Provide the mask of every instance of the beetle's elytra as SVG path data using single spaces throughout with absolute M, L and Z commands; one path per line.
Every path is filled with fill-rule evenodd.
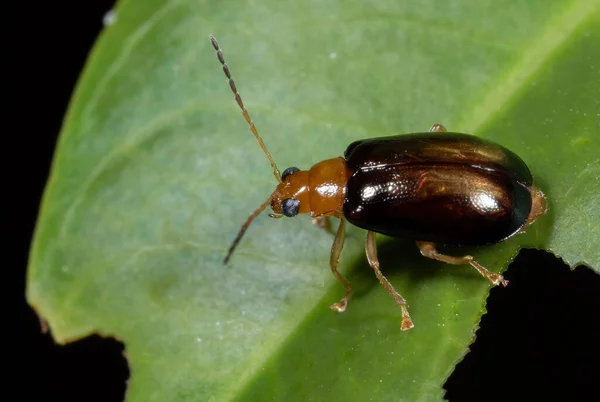
M 390 236 L 407 237 L 436 243 L 456 245 L 484 245 L 498 242 L 511 236 L 520 230 L 526 222 L 532 207 L 532 177 L 527 167 L 519 157 L 507 149 L 483 139 L 466 134 L 437 132 L 402 135 L 355 142 L 349 146 L 345 154 L 346 163 L 354 172 L 347 182 L 343 211 L 349 222 L 357 226 Z
M 349 145 L 343 156 L 322 161 L 307 170 L 290 167 L 280 174 L 244 106 L 216 40 L 211 35 L 210 39 L 232 91 L 245 119 L 271 164 L 273 172 L 279 183 L 273 193 L 250 216 L 243 225 L 224 259 L 226 264 L 251 222 L 269 205 L 274 212 L 268 215 L 275 218 L 283 216 L 291 217 L 301 214 L 311 214 L 314 223 L 326 226 L 328 217 L 339 217 L 340 221 L 331 251 L 330 264 L 332 272 L 347 291 L 341 301 L 330 306 L 333 311 L 345 312 L 351 293 L 351 284 L 336 270 L 344 242 L 346 220 L 354 225 L 367 230 L 366 249 L 367 260 L 381 283 L 402 310 L 401 330 L 408 330 L 414 326 L 407 309 L 405 300 L 381 273 L 377 256 L 375 233 L 381 233 L 390 236 L 407 238 L 415 241 L 423 256 L 450 264 L 469 264 L 495 285 L 509 283 L 499 274 L 493 273 L 476 262 L 471 255 L 455 257 L 442 254 L 437 251 L 436 244 L 453 245 L 487 245 L 500 242 L 524 230 L 546 212 L 546 200 L 544 194 L 534 185 L 529 168 L 516 154 L 498 144 L 467 134 L 446 132 L 446 128 L 436 123 L 428 132 L 360 140 Z

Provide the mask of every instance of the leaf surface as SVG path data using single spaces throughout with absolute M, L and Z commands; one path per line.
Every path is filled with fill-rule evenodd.
M 549 249 L 573 265 L 582 261 L 600 271 L 600 51 L 600 1 L 456 2 L 437 1 L 403 2 L 383 0 L 365 4 L 338 1 L 262 2 L 243 5 L 232 2 L 126 0 L 117 5 L 115 22 L 103 32 L 83 73 L 62 130 L 31 251 L 27 299 L 48 322 L 56 341 L 65 342 L 96 332 L 115 336 L 125 342 L 131 373 L 128 401 L 239 400 L 330 400 L 425 401 L 442 399 L 441 386 L 470 343 L 490 286 L 469 268 L 448 266 L 421 258 L 413 243 L 379 237 L 382 270 L 408 302 L 416 328 L 400 333 L 400 311 L 376 280 L 364 257 L 364 232 L 351 227 L 340 264 L 354 287 L 353 298 L 345 314 L 334 314 L 326 308 L 344 294 L 327 267 L 333 235 L 310 225 L 310 218 L 271 220 L 265 214 L 254 223 L 228 266 L 220 262 L 246 216 L 275 188 L 268 164 L 236 108 L 207 37 L 216 35 L 247 107 L 280 168 L 296 166 L 307 168 L 317 161 L 343 154 L 346 145 L 357 139 L 428 130 L 433 123 L 442 123 L 452 131 L 470 132 L 494 140 L 522 156 L 549 199 L 549 212 L 525 233 L 493 247 L 471 251 L 483 265 L 501 272 L 521 246 Z

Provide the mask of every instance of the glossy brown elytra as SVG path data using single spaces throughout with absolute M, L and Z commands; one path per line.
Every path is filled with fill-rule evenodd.
M 351 286 L 337 268 L 344 241 L 346 220 L 359 227 L 367 230 L 366 247 L 367 260 L 383 286 L 401 308 L 402 316 L 401 330 L 408 330 L 414 326 L 407 309 L 405 300 L 394 288 L 381 272 L 377 254 L 375 233 L 415 240 L 423 256 L 454 265 L 470 265 L 493 284 L 506 286 L 508 282 L 499 274 L 493 273 L 479 264 L 469 255 L 454 257 L 437 252 L 436 244 L 474 246 L 498 243 L 524 230 L 547 211 L 545 196 L 534 184 L 528 167 L 516 154 L 498 144 L 467 134 L 446 132 L 446 128 L 436 123 L 428 132 L 360 140 L 349 145 L 343 156 L 322 161 L 307 170 L 289 167 L 281 175 L 244 106 L 216 40 L 211 35 L 210 40 L 245 119 L 268 159 L 278 183 L 276 189 L 249 217 L 239 231 L 224 260 L 226 264 L 252 221 L 269 205 L 273 211 L 269 216 L 276 218 L 310 214 L 314 223 L 322 224 L 329 217 L 340 218 L 340 223 L 331 249 L 330 268 L 337 279 L 347 290 L 341 301 L 330 306 L 333 311 L 345 312 L 351 293 Z

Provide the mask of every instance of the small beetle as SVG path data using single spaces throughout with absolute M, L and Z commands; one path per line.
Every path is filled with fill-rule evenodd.
M 310 214 L 315 224 L 328 226 L 327 217 L 338 217 L 340 221 L 331 251 L 330 266 L 333 274 L 347 291 L 341 301 L 330 306 L 333 311 L 345 312 L 351 293 L 351 286 L 337 268 L 345 237 L 345 221 L 367 230 L 366 247 L 367 260 L 383 286 L 401 308 L 402 316 L 401 330 L 408 330 L 414 326 L 406 306 L 406 302 L 381 272 L 376 249 L 376 233 L 415 240 L 423 256 L 450 264 L 469 264 L 496 286 L 509 284 L 502 275 L 491 272 L 479 264 L 469 255 L 454 257 L 437 252 L 436 244 L 471 246 L 487 245 L 500 242 L 524 230 L 547 211 L 545 195 L 533 183 L 531 174 L 526 164 L 514 153 L 499 145 L 472 135 L 447 132 L 442 125 L 434 124 L 428 132 L 354 141 L 346 150 L 343 156 L 319 162 L 306 171 L 291 166 L 280 174 L 272 157 L 265 146 L 243 103 L 215 37 L 209 36 L 235 98 L 250 129 L 270 162 L 274 174 L 279 183 L 273 193 L 245 221 L 222 263 L 226 264 L 252 221 L 269 205 L 273 211 L 271 218 L 291 217 L 301 214 Z

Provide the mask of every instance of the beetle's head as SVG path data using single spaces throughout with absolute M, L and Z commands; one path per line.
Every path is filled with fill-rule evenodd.
M 281 181 L 277 186 L 271 197 L 270 206 L 274 212 L 268 215 L 274 218 L 279 218 L 282 216 L 293 217 L 299 214 L 310 213 L 308 177 L 308 171 L 298 169 L 297 167 L 291 167 L 284 170 L 281 176 Z
M 293 217 L 299 214 L 310 213 L 308 171 L 304 171 L 294 167 L 286 168 L 280 176 L 279 171 L 275 170 L 275 175 L 279 182 L 275 190 L 266 201 L 261 204 L 247 219 L 240 229 L 236 238 L 232 244 L 223 262 L 226 264 L 248 228 L 255 218 L 265 209 L 270 206 L 274 212 L 268 215 L 273 218 L 281 218 L 282 216 Z

